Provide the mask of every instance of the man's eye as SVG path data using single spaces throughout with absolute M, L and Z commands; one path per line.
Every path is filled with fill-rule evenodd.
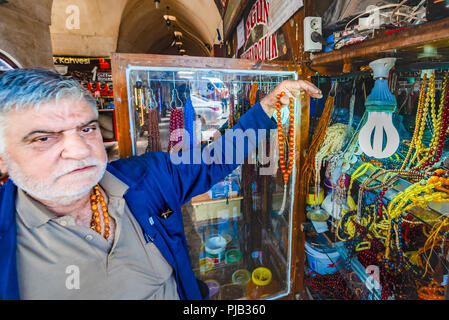
M 50 137 L 42 137 L 35 140 L 38 142 L 48 142 L 50 139 Z
M 81 130 L 85 133 L 89 133 L 97 129 L 95 128 L 97 127 L 88 127 Z

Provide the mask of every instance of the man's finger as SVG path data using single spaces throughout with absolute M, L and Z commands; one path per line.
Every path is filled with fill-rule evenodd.
M 289 103 L 289 98 L 291 98 L 287 95 L 283 96 L 280 100 L 281 104 L 284 105 L 288 105 Z
M 320 89 L 310 82 L 308 81 L 300 80 L 296 80 L 298 81 L 293 81 L 286 83 L 286 85 L 291 93 L 296 97 L 299 97 L 300 93 L 301 90 L 305 91 L 307 94 L 315 98 L 320 98 L 322 97 L 322 93 Z
M 322 93 L 320 89 L 310 82 L 308 81 L 299 81 L 299 84 L 303 90 L 304 89 L 309 95 L 316 97 L 317 96 L 322 96 Z

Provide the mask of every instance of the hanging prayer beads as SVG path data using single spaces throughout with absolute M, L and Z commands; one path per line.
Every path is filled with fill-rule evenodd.
M 294 99 L 290 96 L 289 103 L 289 114 L 290 118 L 289 122 L 288 151 L 288 163 L 286 160 L 287 153 L 284 147 L 285 143 L 282 125 L 281 106 L 282 104 L 280 100 L 287 93 L 282 92 L 276 96 L 277 100 L 276 105 L 276 112 L 278 128 L 279 157 L 280 159 L 280 168 L 283 176 L 284 184 L 284 195 L 282 204 L 281 208 L 279 212 L 282 213 L 285 209 L 287 190 L 287 186 L 289 179 L 290 174 L 292 173 L 295 148 L 295 143 L 294 128 L 295 124 L 294 103 Z

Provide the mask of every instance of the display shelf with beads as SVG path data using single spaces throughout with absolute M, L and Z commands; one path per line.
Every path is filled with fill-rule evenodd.
M 429 202 L 426 209 L 422 208 L 413 208 L 409 213 L 415 218 L 431 229 L 434 225 L 433 221 L 449 212 L 449 202 Z M 399 192 L 402 192 L 412 185 L 412 183 L 400 177 L 383 195 L 383 199 L 387 202 L 391 201 Z M 374 170 L 374 167 L 368 169 L 366 173 L 355 180 L 359 185 L 364 182 L 367 178 L 371 176 Z M 351 175 L 355 169 L 359 167 L 363 162 L 359 159 L 347 174 Z M 377 183 L 382 183 L 382 180 L 376 179 Z M 373 192 L 371 191 L 365 191 L 368 192 Z
M 317 233 L 316 235 L 318 242 L 326 244 L 328 246 L 335 248 L 342 258 L 346 262 L 346 268 L 343 268 L 337 271 L 343 275 L 353 271 L 357 277 L 357 283 L 363 284 L 365 293 L 364 296 L 366 296 L 368 300 L 380 300 L 382 287 L 374 278 L 370 278 L 370 276 L 367 272 L 366 268 L 362 265 L 357 256 L 350 256 L 350 254 L 345 246 L 343 241 L 335 242 L 331 241 L 331 235 L 330 231 L 325 233 Z M 310 222 L 304 222 L 302 226 L 305 232 L 312 233 L 316 233 L 313 224 Z M 335 264 L 339 263 L 331 255 L 325 254 Z M 350 287 L 354 286 L 350 283 L 346 283 Z M 353 280 L 353 275 L 347 280 Z
M 429 232 L 443 216 L 447 216 L 447 212 L 449 212 L 449 202 L 428 202 L 426 207 L 416 207 L 409 210 L 402 215 L 402 217 L 409 216 L 407 220 L 414 219 L 416 224 L 421 224 Z M 403 270 L 405 266 L 408 271 L 408 274 L 413 273 L 420 279 L 424 278 L 423 270 L 417 268 L 412 264 L 408 255 L 406 256 L 403 251 L 399 251 L 394 259 L 396 260 L 395 264 L 390 261 L 383 261 L 384 265 L 382 265 L 390 270 L 397 268 Z M 365 191 L 367 194 L 370 193 L 378 194 L 383 193 L 383 202 L 386 205 L 395 198 L 398 193 L 402 192 L 412 185 L 412 183 L 400 177 L 384 194 L 382 189 L 378 189 L 375 191 Z M 356 184 L 361 185 L 372 173 L 375 168 L 370 168 L 364 175 L 356 179 Z M 411 245 L 410 241 L 415 237 L 408 235 L 408 240 L 404 242 L 405 239 L 401 236 L 403 232 L 399 232 L 399 236 L 400 246 L 403 247 L 407 242 L 406 246 Z M 447 270 L 449 266 L 444 258 L 441 261 L 443 267 Z M 414 246 L 419 242 L 423 244 L 422 240 L 413 240 Z M 356 168 L 362 164 L 360 160 L 353 166 Z M 383 181 L 377 180 L 377 182 L 373 182 L 373 184 L 379 184 Z M 395 271 L 399 271 L 398 275 L 406 275 L 398 270 Z M 440 231 L 440 235 L 444 235 L 444 231 Z M 425 259 L 425 256 L 421 256 L 421 259 Z M 402 221 L 398 221 L 400 226 Z M 393 230 L 389 231 L 393 234 Z
M 368 290 L 369 290 L 371 294 L 369 297 L 370 300 L 381 300 L 381 294 L 382 288 L 380 284 L 376 281 L 375 277 L 369 275 L 366 268 L 364 267 L 356 256 L 352 257 L 349 257 L 349 252 L 345 247 L 343 242 L 335 243 L 335 247 L 341 256 L 345 260 L 350 259 L 349 261 L 351 269 L 354 270 L 357 275 L 366 286 Z
M 416 274 L 412 265 L 410 264 L 409 257 L 404 258 L 402 250 L 394 253 L 391 260 L 383 260 L 380 266 L 383 284 L 388 283 L 389 280 L 401 283 L 412 274 Z M 440 216 L 441 217 L 446 212 L 448 207 L 447 203 L 428 202 L 429 208 L 416 207 L 408 211 L 403 217 L 409 215 L 408 221 L 412 217 L 416 219 L 417 223 L 421 223 L 430 229 Z M 380 195 L 382 192 L 384 204 L 388 204 L 398 193 L 403 191 L 413 184 L 405 179 L 400 179 L 388 188 L 371 190 L 366 190 L 364 195 L 372 194 L 376 199 L 376 194 Z M 387 299 L 392 294 L 399 299 L 412 297 L 415 292 L 407 286 L 403 287 L 397 287 L 393 285 L 381 292 L 380 299 Z M 363 251 L 355 257 L 352 257 L 353 248 L 349 247 L 351 245 L 348 241 L 349 246 L 344 245 L 340 251 L 341 255 L 349 258 L 348 267 L 355 269 L 359 274 L 365 270 L 358 265 L 363 257 L 360 255 L 366 251 Z M 356 184 L 362 184 L 366 179 L 372 175 L 374 168 L 373 167 L 356 180 Z M 402 236 L 403 232 L 399 232 L 399 246 L 402 247 L 406 244 Z M 370 185 L 380 185 L 383 181 L 377 179 Z M 402 217 L 398 217 L 398 225 L 401 230 Z M 353 167 L 358 168 L 363 162 L 359 160 Z M 423 275 L 417 270 L 419 280 Z M 371 265 L 365 262 L 361 262 L 363 266 Z M 404 266 L 409 272 L 404 273 Z M 394 233 L 394 229 L 389 232 Z M 387 279 L 384 277 L 393 277 Z

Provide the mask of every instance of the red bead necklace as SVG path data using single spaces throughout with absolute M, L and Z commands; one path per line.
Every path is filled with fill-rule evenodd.
M 294 98 L 290 97 L 289 107 L 290 117 L 289 129 L 288 164 L 286 164 L 285 157 L 286 153 L 284 149 L 284 139 L 283 132 L 282 128 L 281 105 L 280 99 L 287 93 L 282 92 L 276 96 L 277 100 L 276 105 L 277 120 L 278 128 L 279 154 L 280 160 L 280 166 L 283 176 L 285 184 L 287 184 L 291 173 L 293 168 L 293 161 L 295 149 L 294 148 L 294 127 L 295 121 L 294 108 L 294 104 L 293 99 Z
M 172 148 L 174 148 L 177 144 L 181 142 L 183 138 L 182 130 L 179 130 L 184 128 L 184 117 L 183 110 L 181 109 L 175 109 L 171 111 L 169 126 L 169 137 L 168 152 L 170 153 Z

